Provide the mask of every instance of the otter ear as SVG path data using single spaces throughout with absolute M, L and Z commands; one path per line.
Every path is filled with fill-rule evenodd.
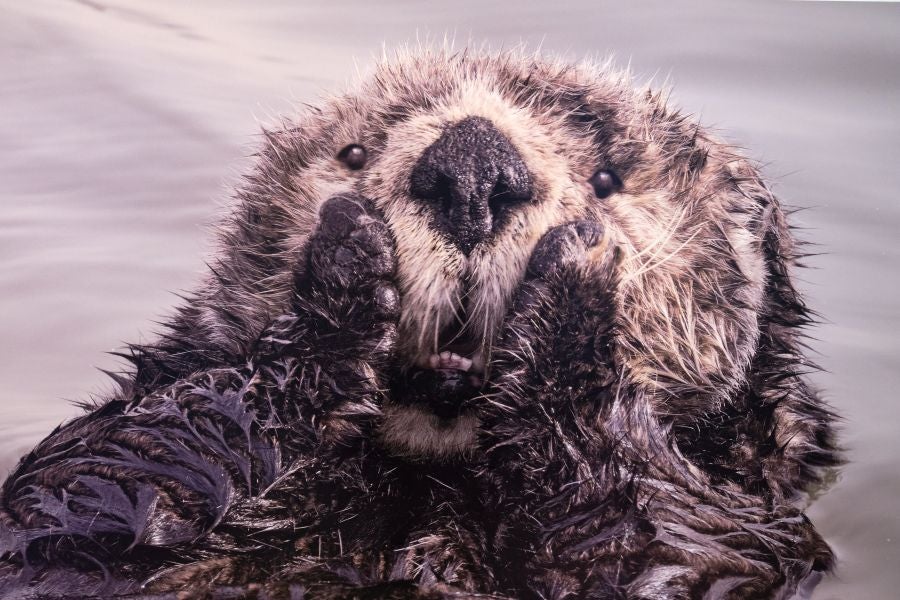
M 737 404 L 751 413 L 753 425 L 746 433 L 756 438 L 756 469 L 761 468 L 761 476 L 776 496 L 790 499 L 821 478 L 823 470 L 840 462 L 834 438 L 833 423 L 835 416 L 806 381 L 805 375 L 816 368 L 803 354 L 805 329 L 816 320 L 793 283 L 793 272 L 804 255 L 799 252 L 800 243 L 794 238 L 784 212 L 778 202 L 761 183 L 754 194 L 762 209 L 761 246 L 765 263 L 766 277 L 763 305 L 759 314 L 759 343 L 749 368 L 746 390 Z

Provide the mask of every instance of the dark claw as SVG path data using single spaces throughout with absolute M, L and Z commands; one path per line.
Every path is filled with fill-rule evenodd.
M 399 295 L 396 289 L 393 285 L 386 284 L 378 286 L 374 289 L 373 300 L 378 315 L 387 318 L 395 317 L 399 316 L 400 308 L 400 302 Z

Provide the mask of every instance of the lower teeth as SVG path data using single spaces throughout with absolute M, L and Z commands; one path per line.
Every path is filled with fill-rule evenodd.
M 428 357 L 428 367 L 434 369 L 453 369 L 467 372 L 471 370 L 473 365 L 473 361 L 454 353 L 445 351 L 439 354 L 433 354 Z

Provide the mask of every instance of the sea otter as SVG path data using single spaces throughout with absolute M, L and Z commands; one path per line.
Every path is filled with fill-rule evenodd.
M 386 61 L 358 88 L 265 133 L 265 142 L 219 235 L 219 252 L 206 278 L 153 344 L 131 346 L 118 392 L 82 416 L 59 427 L 19 462 L 0 491 L 0 586 L 10 598 L 76 596 L 386 598 L 783 598 L 805 594 L 832 565 L 832 554 L 799 506 L 803 493 L 839 460 L 830 411 L 803 379 L 811 366 L 802 353 L 802 329 L 813 320 L 791 277 L 799 253 L 781 207 L 752 162 L 665 102 L 665 93 L 635 88 L 627 75 L 608 65 L 570 64 L 525 54 L 421 49 Z

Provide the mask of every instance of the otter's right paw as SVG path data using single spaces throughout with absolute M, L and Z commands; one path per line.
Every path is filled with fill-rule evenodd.
M 389 356 L 392 351 L 400 307 L 399 293 L 394 280 L 396 261 L 393 239 L 389 230 L 371 200 L 356 194 L 341 194 L 326 201 L 321 208 L 319 227 L 310 238 L 307 268 L 298 283 L 298 312 L 315 321 L 309 324 L 320 340 L 326 340 L 327 349 L 332 351 L 344 348 L 356 358 Z
M 319 228 L 310 239 L 307 287 L 315 288 L 322 301 L 332 306 L 338 314 L 346 314 L 352 307 L 356 318 L 367 318 L 377 322 L 394 321 L 400 312 L 399 294 L 393 279 L 396 268 L 394 243 L 390 232 L 371 200 L 357 194 L 342 194 L 327 200 L 321 208 Z
M 339 290 L 367 288 L 391 278 L 396 266 L 393 241 L 389 231 L 370 199 L 354 194 L 342 194 L 325 201 L 320 211 L 320 225 L 310 241 L 310 278 L 332 289 Z

